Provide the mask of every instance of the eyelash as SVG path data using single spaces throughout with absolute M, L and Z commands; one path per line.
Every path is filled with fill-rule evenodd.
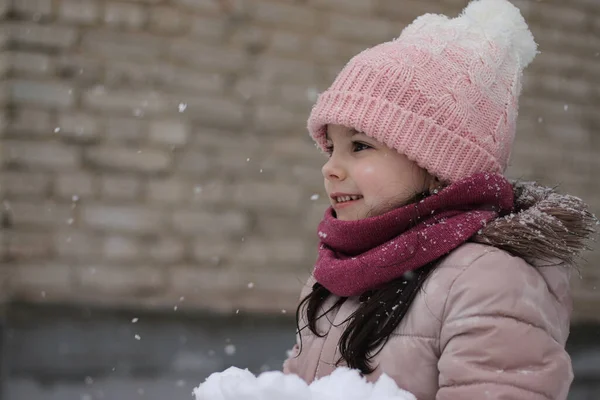
M 373 147 L 365 143 L 356 141 L 352 141 L 353 151 L 355 151 L 357 146 L 361 146 L 363 147 L 362 150 L 357 150 L 360 151 L 370 149 Z M 333 152 L 333 145 L 327 145 L 325 149 L 328 155 L 331 156 Z

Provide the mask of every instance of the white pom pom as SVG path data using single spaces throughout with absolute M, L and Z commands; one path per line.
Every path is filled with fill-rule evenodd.
M 507 38 L 519 56 L 523 68 L 527 67 L 533 60 L 537 53 L 537 45 L 531 32 L 519 9 L 507 0 L 475 0 L 470 3 L 461 15 L 461 18 L 465 18 L 475 23 L 489 35 L 495 38 Z

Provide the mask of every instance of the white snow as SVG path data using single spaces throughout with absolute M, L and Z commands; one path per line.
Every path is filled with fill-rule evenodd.
M 225 353 L 226 354 L 230 356 L 234 355 L 236 351 L 236 347 L 232 344 L 227 344 L 224 349 Z
M 261 374 L 257 377 L 247 370 L 243 370 L 235 367 L 231 367 L 224 371 L 212 374 L 193 392 L 196 400 L 319 400 L 417 400 L 413 395 L 397 387 L 396 383 L 387 375 L 383 374 L 375 384 L 367 382 L 365 378 L 361 377 L 358 371 L 342 367 L 337 369 L 330 375 L 322 378 L 308 385 L 299 377 L 295 375 L 286 375 L 278 371 L 268 371 Z

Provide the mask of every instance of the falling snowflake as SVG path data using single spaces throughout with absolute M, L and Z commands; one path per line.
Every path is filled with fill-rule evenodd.
M 226 355 L 230 356 L 234 355 L 236 351 L 236 347 L 233 344 L 229 344 L 225 346 L 224 350 Z
M 185 103 L 179 103 L 178 108 L 179 112 L 182 113 L 186 110 L 187 106 L 187 104 Z
M 314 201 L 319 199 L 319 194 L 313 194 L 310 199 Z

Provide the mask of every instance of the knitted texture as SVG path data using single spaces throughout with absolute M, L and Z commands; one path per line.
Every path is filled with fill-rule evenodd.
M 501 174 L 475 174 L 451 185 L 418 203 L 408 205 L 379 216 L 353 221 L 344 221 L 336 218 L 331 207 L 327 210 L 318 230 L 320 241 L 319 254 L 313 273 L 316 280 L 335 295 L 344 297 L 355 296 L 364 293 L 438 259 L 464 243 L 491 221 L 513 211 L 514 196 L 512 186 Z
M 458 18 L 451 19 L 442 15 L 427 14 L 418 18 L 404 30 L 399 38 L 364 51 L 350 60 L 327 90 L 319 96 L 308 120 L 308 131 L 323 151 L 326 147 L 326 126 L 332 123 L 353 128 L 397 150 L 440 179 L 450 183 L 477 173 L 503 173 L 507 167 L 514 139 L 522 74 L 523 70 L 536 56 L 537 46 L 519 10 L 506 0 L 479 0 L 471 3 Z

